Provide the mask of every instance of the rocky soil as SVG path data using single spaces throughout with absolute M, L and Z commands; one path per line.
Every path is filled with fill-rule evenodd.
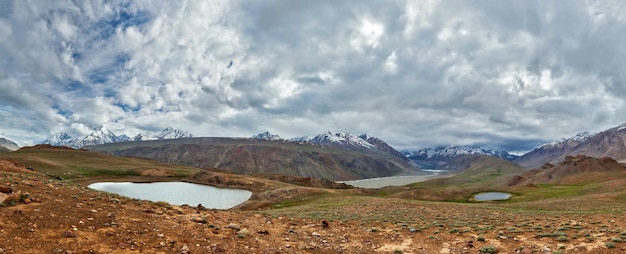
M 73 182 L 58 180 L 5 161 L 0 164 L 0 189 L 6 196 L 20 193 L 0 207 L 0 253 L 497 253 L 609 253 L 624 252 L 626 233 L 626 223 L 622 206 L 608 212 L 576 212 L 575 207 L 570 207 L 570 211 L 552 211 L 522 212 L 514 205 L 441 203 L 335 194 L 295 206 L 249 211 L 223 211 L 130 199 L 92 190 Z

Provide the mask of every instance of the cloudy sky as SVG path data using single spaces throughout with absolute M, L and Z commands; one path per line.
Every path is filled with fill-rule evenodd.
M 626 1 L 506 1 L 502 0 L 458 1 L 295 1 L 291 0 L 105 1 L 0 1 L 0 135 L 24 145 L 35 144 L 54 134 L 66 132 L 74 136 L 85 135 L 102 126 L 118 134 L 134 135 L 146 131 L 158 131 L 168 126 L 186 130 L 197 136 L 223 136 L 246 137 L 265 130 L 286 138 L 330 131 L 344 131 L 380 137 L 399 149 L 451 144 L 487 146 L 521 153 L 544 143 L 586 131 L 597 132 L 626 122 Z

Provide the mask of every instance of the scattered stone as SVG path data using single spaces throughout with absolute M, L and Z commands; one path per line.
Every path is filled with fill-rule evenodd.
M 192 217 L 191 221 L 192 220 L 194 222 L 200 223 L 204 224 L 208 222 L 207 221 L 206 217 Z
M 179 214 L 183 214 L 184 210 L 183 212 L 183 209 L 177 206 L 173 206 L 172 209 L 175 213 Z
M 317 237 L 321 237 L 321 236 L 318 232 L 314 232 L 313 231 L 312 236 Z
M 234 223 L 230 223 L 227 227 L 227 228 L 234 229 L 238 231 L 240 230 L 240 226 L 239 225 Z
M 415 228 L 409 228 L 409 232 L 413 233 L 417 233 L 419 231 Z
M 181 248 L 180 253 L 181 254 L 187 254 L 191 253 L 189 247 L 186 245 L 185 245 Z
M 158 236 L 156 237 L 163 238 L 164 236 L 164 234 L 160 233 L 156 235 Z
M 474 244 L 473 240 L 469 240 L 466 245 L 467 248 L 474 248 Z
M 74 238 L 78 236 L 72 231 L 70 230 L 66 230 L 68 231 L 64 231 L 62 234 L 63 237 L 68 238 Z
M 328 228 L 329 226 L 329 225 L 328 221 L 324 220 L 322 220 L 322 228 Z
M 257 232 L 257 233 L 267 235 L 269 235 L 269 231 L 267 230 L 260 230 L 258 231 Z

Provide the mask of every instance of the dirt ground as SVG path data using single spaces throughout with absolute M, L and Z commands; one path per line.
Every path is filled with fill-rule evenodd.
M 464 204 L 414 201 L 371 197 L 333 196 L 307 204 L 271 210 L 237 211 L 210 210 L 130 199 L 92 190 L 73 182 L 57 180 L 36 172 L 11 168 L 11 172 L 0 170 L 0 186 L 8 187 L 14 192 L 21 192 L 22 202 L 0 207 L 0 253 L 560 253 L 625 253 L 626 224 L 623 211 L 617 210 L 609 213 L 587 212 L 519 212 L 515 207 L 486 204 Z

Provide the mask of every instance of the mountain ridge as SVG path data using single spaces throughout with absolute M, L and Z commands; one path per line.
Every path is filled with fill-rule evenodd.
M 125 134 L 119 135 L 119 136 L 104 127 L 102 127 L 85 136 L 73 138 L 68 134 L 63 132 L 52 136 L 43 141 L 42 144 L 47 144 L 55 146 L 67 146 L 73 148 L 81 148 L 86 146 L 90 146 L 103 144 L 133 141 L 152 140 L 171 139 L 193 137 L 192 133 L 170 127 L 166 127 L 162 132 L 146 132 L 138 134 L 132 138 L 131 138 Z
M 14 151 L 19 149 L 20 147 L 18 144 L 13 141 L 9 140 L 5 138 L 0 138 L 0 147 L 3 147 L 10 151 Z
M 375 149 L 363 149 L 359 147 L 322 145 L 315 143 L 280 140 L 261 140 L 245 138 L 197 137 L 194 138 L 113 143 L 86 147 L 86 149 L 115 155 L 147 158 L 163 162 L 187 165 L 208 169 L 216 168 L 238 174 L 276 174 L 323 178 L 334 180 L 353 180 L 358 179 L 390 176 L 417 171 L 414 167 L 404 160 L 392 154 Z
M 525 154 L 514 160 L 514 162 L 525 168 L 529 169 L 538 168 L 547 163 L 555 164 L 561 162 L 568 156 L 584 155 L 597 158 L 608 157 L 612 158 L 619 162 L 626 162 L 626 123 L 594 134 L 589 134 L 589 132 L 582 132 L 570 138 L 566 138 L 543 145 Z

